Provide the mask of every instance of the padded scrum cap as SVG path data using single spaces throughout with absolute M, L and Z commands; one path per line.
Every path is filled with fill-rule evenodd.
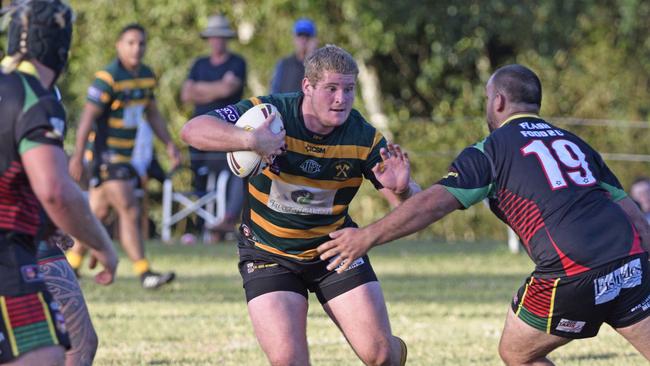
M 60 74 L 66 64 L 71 43 L 73 15 L 71 8 L 59 0 L 21 0 L 12 2 L 9 9 L 11 18 L 8 35 L 8 52 L 10 56 L 21 54 L 24 59 L 33 59 L 38 61 L 51 69 L 58 75 Z

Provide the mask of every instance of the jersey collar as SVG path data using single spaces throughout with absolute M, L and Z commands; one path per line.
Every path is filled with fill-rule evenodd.
M 29 61 L 23 61 L 17 66 L 16 70 L 27 75 L 32 76 L 38 80 L 40 80 L 40 76 L 34 64 Z M 0 66 L 4 68 L 10 64 L 14 59 L 10 56 L 5 56 L 0 63 Z M 61 94 L 57 86 L 53 84 L 52 88 L 54 95 L 59 102 L 62 99 Z
M 40 79 L 38 73 L 34 64 L 28 61 L 22 61 L 17 67 L 16 69 L 21 72 L 32 76 L 38 79 Z M 3 58 L 1 62 L 1 66 L 4 67 L 8 66 L 13 60 L 12 56 L 7 56 Z
M 504 121 L 500 124 L 499 128 L 502 127 L 507 124 L 513 120 L 521 118 L 530 117 L 540 119 L 539 115 L 535 114 L 527 113 L 519 113 L 511 116 Z

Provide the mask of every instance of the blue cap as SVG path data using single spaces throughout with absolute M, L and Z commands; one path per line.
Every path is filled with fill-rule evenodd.
M 305 35 L 313 38 L 316 34 L 316 27 L 313 21 L 309 19 L 305 18 L 301 18 L 296 21 L 294 25 L 294 35 Z

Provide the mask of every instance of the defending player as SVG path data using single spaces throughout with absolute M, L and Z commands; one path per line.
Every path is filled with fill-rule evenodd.
M 314 292 L 328 314 L 341 330 L 360 359 L 368 365 L 403 365 L 406 358 L 406 345 L 398 338 L 392 335 L 382 291 L 368 258 L 359 258 L 350 269 L 339 274 L 326 271 L 327 261 L 320 260 L 315 249 L 328 238 L 328 234 L 338 228 L 356 226 L 348 214 L 348 206 L 365 177 L 395 205 L 420 189 L 411 179 L 408 157 L 395 145 L 387 144 L 383 136 L 352 108 L 355 96 L 358 68 L 351 55 L 339 47 L 329 45 L 315 51 L 306 61 L 306 70 L 301 92 L 252 98 L 193 119 L 182 129 L 182 139 L 199 149 L 225 151 L 252 150 L 266 157 L 282 154 L 286 141 L 286 154 L 276 157 L 271 167 L 247 182 L 247 198 L 239 245 L 240 271 L 243 278 L 249 313 L 259 343 L 272 365 L 308 365 L 309 361 L 306 333 L 307 302 L 308 291 Z M 231 125 L 248 109 L 260 102 L 272 103 L 282 115 L 286 131 L 275 135 L 269 131 L 270 116 L 263 126 L 250 133 Z
M 86 309 L 77 311 L 81 304 L 62 307 L 47 290 L 52 285 L 53 273 L 44 274 L 39 269 L 36 258 L 37 242 L 52 236 L 53 227 L 49 220 L 67 232 L 88 242 L 104 269 L 96 278 L 97 283 L 108 284 L 112 282 L 117 263 L 117 258 L 106 232 L 92 214 L 81 192 L 67 174 L 67 159 L 62 148 L 65 131 L 65 113 L 52 88 L 67 60 L 72 32 L 72 10 L 58 0 L 26 0 L 13 2 L 6 11 L 10 12 L 11 19 L 8 37 L 8 58 L 4 61 L 0 81 L 0 112 L 4 119 L 0 131 L 0 267 L 0 362 L 24 365 L 63 365 L 64 350 L 69 344 L 62 312 L 89 320 Z M 82 358 L 72 356 L 68 364 L 83 365 Z M 60 287 L 70 291 L 79 291 L 76 282 L 74 288 L 68 285 Z M 86 349 L 84 345 L 72 342 L 76 350 Z M 92 332 L 92 326 L 88 323 L 84 329 Z M 83 301 L 80 292 L 74 294 Z M 65 277 L 56 276 L 55 282 Z M 55 299 L 60 298 L 61 293 L 56 293 Z
M 90 182 L 89 199 L 91 207 L 96 216 L 103 219 L 107 216 L 111 207 L 118 213 L 120 242 L 133 265 L 133 270 L 140 278 L 143 289 L 154 289 L 171 282 L 175 276 L 173 272 L 161 273 L 152 271 L 149 261 L 145 257 L 144 245 L 139 225 L 140 215 L 134 183 L 138 175 L 131 162 L 138 125 L 144 120 L 149 123 L 156 136 L 165 144 L 169 158 L 174 166 L 180 162 L 179 153 L 168 132 L 166 124 L 159 111 L 154 97 L 155 77 L 150 68 L 142 63 L 146 47 L 146 33 L 143 27 L 137 24 L 129 24 L 121 30 L 116 44 L 117 58 L 103 70 L 97 72 L 93 83 L 88 90 L 87 101 L 82 112 L 76 137 L 75 151 L 70 160 L 69 169 L 71 176 L 79 182 L 82 176 L 84 151 L 87 143 L 91 143 L 93 147 L 89 157 L 93 177 Z M 73 268 L 78 269 L 81 265 L 84 248 L 78 243 L 66 254 Z
M 417 231 L 457 209 L 464 209 L 488 197 L 493 212 L 517 232 L 537 268 L 515 295 L 508 313 L 499 348 L 500 356 L 509 365 L 552 365 L 546 354 L 574 339 L 594 337 L 603 323 L 609 324 L 650 360 L 650 271 L 648 267 L 648 254 L 641 241 L 648 243 L 650 228 L 635 203 L 626 195 L 617 179 L 596 151 L 574 134 L 554 126 L 538 116 L 542 93 L 540 80 L 532 71 L 520 65 L 508 65 L 497 70 L 487 82 L 487 124 L 492 133 L 483 141 L 464 150 L 452 164 L 448 174 L 436 184 L 405 202 L 386 217 L 363 229 L 344 229 L 331 234 L 334 239 L 318 247 L 322 260 L 333 259 L 328 269 L 342 271 L 371 248 Z

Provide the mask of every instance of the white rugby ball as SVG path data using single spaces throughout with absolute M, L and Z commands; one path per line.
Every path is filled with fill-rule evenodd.
M 260 127 L 270 114 L 275 113 L 275 119 L 270 123 L 271 132 L 278 133 L 284 129 L 282 118 L 278 110 L 274 105 L 267 103 L 263 103 L 252 107 L 243 114 L 236 122 L 234 126 L 250 131 Z M 267 165 L 259 154 L 253 151 L 236 151 L 227 153 L 227 159 L 228 165 L 233 174 L 241 178 L 251 177 L 261 173 Z

